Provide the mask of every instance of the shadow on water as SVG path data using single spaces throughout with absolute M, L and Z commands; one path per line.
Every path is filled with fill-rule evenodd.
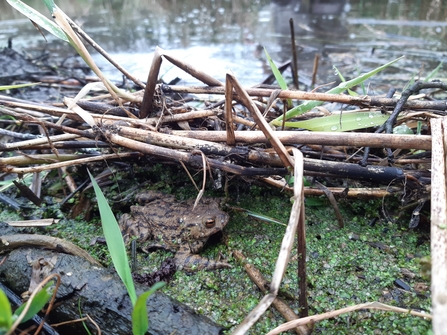
M 245 85 L 253 85 L 262 80 L 269 70 L 265 63 L 262 46 L 266 47 L 273 59 L 278 63 L 291 59 L 289 19 L 294 18 L 300 74 L 304 80 L 311 74 L 315 53 L 321 56 L 317 85 L 337 80 L 331 65 L 336 65 L 346 77 L 352 77 L 404 54 L 408 57 L 388 73 L 396 73 L 393 84 L 400 85 L 419 71 L 423 77 L 444 58 L 447 27 L 447 4 L 443 2 L 403 1 L 396 3 L 383 0 L 371 1 L 278 0 L 206 1 L 150 0 L 76 1 L 60 0 L 57 4 L 122 65 L 141 79 L 146 79 L 155 46 L 159 45 L 191 63 L 218 79 L 223 80 L 226 72 L 231 70 Z M 43 50 L 66 56 L 74 54 L 70 47 L 46 34 L 47 42 L 24 17 L 5 2 L 0 2 L 0 46 L 6 46 L 8 38 L 12 38 L 14 48 L 30 50 Z M 162 71 L 167 81 L 179 76 L 184 80 L 182 84 L 197 83 L 185 74 L 166 63 Z M 99 57 L 95 56 L 98 63 L 113 79 L 120 79 L 119 73 Z M 41 0 L 34 0 L 26 2 L 47 16 L 48 11 Z

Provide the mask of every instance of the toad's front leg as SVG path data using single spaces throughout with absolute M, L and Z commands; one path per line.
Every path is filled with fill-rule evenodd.
M 190 249 L 186 246 L 180 248 L 177 252 L 174 257 L 174 261 L 178 270 L 183 270 L 189 272 L 197 271 L 202 270 L 214 270 L 222 268 L 229 268 L 233 267 L 228 263 L 214 260 L 203 257 L 197 254 L 192 254 Z

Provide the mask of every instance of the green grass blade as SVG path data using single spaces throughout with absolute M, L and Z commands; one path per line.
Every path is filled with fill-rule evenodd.
M 416 133 L 417 135 L 421 135 L 421 133 L 423 125 L 422 121 L 418 121 L 417 124 L 417 128 Z
M 29 83 L 25 84 L 9 85 L 4 86 L 0 86 L 0 91 L 3 90 L 14 89 L 21 88 L 25 87 L 32 86 L 40 84 L 41 83 Z
M 348 131 L 378 126 L 382 125 L 387 120 L 389 116 L 380 112 L 358 112 L 356 113 L 344 113 L 340 115 L 333 115 L 319 118 L 315 118 L 308 120 L 293 122 L 285 122 L 286 127 L 307 129 L 313 131 L 338 132 Z
M 266 49 L 264 47 L 265 54 L 271 69 L 276 80 L 281 88 L 281 89 L 285 90 L 289 89 L 285 80 L 270 56 L 269 55 Z
M 124 243 L 117 221 L 105 197 L 96 181 L 89 171 L 88 171 L 97 199 L 100 213 L 102 226 L 108 249 L 112 259 L 112 261 L 117 272 L 124 284 L 127 290 L 133 306 L 135 305 L 137 298 L 134 284 Z
M 19 0 L 7 0 L 8 3 L 17 10 L 34 22 L 55 36 L 64 41 L 69 42 L 68 38 L 62 29 L 56 24 L 51 20 L 47 18 L 40 13 L 24 3 Z
M 335 69 L 336 75 L 337 73 L 339 77 L 342 82 L 346 82 L 345 78 L 344 77 L 335 65 L 333 67 L 334 71 Z M 347 89 L 348 93 L 352 96 L 357 96 L 359 95 L 355 92 L 349 89 Z
M 354 96 L 358 96 L 358 94 L 350 89 L 347 89 L 347 90 L 349 94 L 349 95 Z
M 265 54 L 271 69 L 275 78 L 279 85 L 282 90 L 287 90 L 288 88 L 287 84 L 284 78 L 274 62 L 267 52 L 266 48 L 264 48 Z M 292 107 L 292 103 L 291 99 L 288 99 L 288 106 Z
M 361 89 L 362 89 L 362 93 L 363 95 L 367 95 L 367 90 L 366 90 L 364 82 L 363 81 L 360 85 Z M 360 72 L 358 68 L 356 68 L 357 74 L 360 75 Z
M 53 0 L 44 0 L 45 5 L 46 5 L 49 10 L 51 14 L 55 11 L 57 7 Z
M 346 81 L 344 77 L 335 65 L 333 65 L 333 70 L 334 68 L 335 72 L 339 77 L 342 82 L 346 82 Z
M 12 315 L 12 311 L 10 303 L 6 295 L 3 290 L 0 290 L 0 334 L 6 333 L 11 327 L 13 323 Z
M 53 293 L 53 283 L 49 282 L 37 293 L 31 303 L 30 307 L 21 322 L 23 323 L 29 320 L 37 314 L 46 304 L 50 299 Z M 27 304 L 25 303 L 20 306 L 20 307 L 16 309 L 14 313 L 14 317 L 17 318 L 21 313 Z
M 369 72 L 359 76 L 349 81 L 343 82 L 336 87 L 326 92 L 328 94 L 339 94 L 352 87 L 360 84 L 372 76 L 383 70 L 404 57 L 402 56 L 373 70 Z M 309 111 L 315 107 L 323 104 L 325 102 L 319 101 L 308 101 L 293 108 L 287 112 L 285 116 L 286 120 Z M 270 123 L 276 126 L 280 126 L 282 123 L 283 116 L 280 116 Z
M 143 335 L 147 332 L 149 324 L 148 325 L 147 307 L 146 302 L 147 298 L 157 290 L 166 284 L 163 282 L 156 282 L 150 289 L 139 296 L 133 310 L 132 315 L 132 327 L 134 335 Z
M 424 81 L 424 82 L 428 82 L 430 80 L 435 76 L 436 76 L 436 75 L 442 67 L 443 66 L 443 62 L 439 62 L 441 63 L 432 71 L 431 71 Z
M 418 74 L 414 74 L 408 82 L 404 87 L 402 90 L 402 92 L 403 92 L 409 88 L 410 86 L 414 84 L 415 80 L 415 79 Z
M 79 297 L 78 301 L 78 305 L 79 317 L 81 319 L 83 318 L 83 314 L 81 308 L 81 300 Z M 88 335 L 92 335 L 92 334 L 89 329 L 85 321 L 82 321 L 83 326 L 85 330 L 85 331 Z
M 266 222 L 278 224 L 282 225 L 287 226 L 286 224 L 282 222 L 271 217 L 248 210 L 245 210 L 245 211 L 248 215 L 258 219 Z

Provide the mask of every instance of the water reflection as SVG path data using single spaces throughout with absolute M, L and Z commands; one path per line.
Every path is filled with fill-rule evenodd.
M 291 59 L 289 23 L 290 18 L 294 18 L 296 35 L 299 52 L 299 67 L 304 75 L 310 74 L 314 55 L 318 52 L 322 57 L 318 84 L 334 80 L 334 76 L 330 68 L 334 63 L 349 75 L 356 71 L 365 71 L 403 54 L 410 56 L 397 69 L 417 73 L 423 62 L 426 69 L 434 68 L 444 57 L 446 32 L 447 3 L 440 1 L 425 1 L 407 0 L 403 1 L 323 0 L 243 0 L 239 1 L 219 0 L 146 0 L 88 0 L 80 1 L 62 0 L 56 2 L 67 14 L 81 24 L 90 35 L 121 64 L 142 79 L 146 79 L 153 50 L 157 44 L 221 80 L 227 71 L 233 71 L 244 84 L 255 84 L 263 78 L 265 71 L 261 46 L 265 46 L 276 61 L 280 62 Z M 16 48 L 29 50 L 45 48 L 48 52 L 75 54 L 69 47 L 47 35 L 48 43 L 44 40 L 31 24 L 3 0 L 0 4 L 0 46 L 6 46 L 8 38 L 13 38 L 13 44 Z M 163 71 L 167 80 L 179 75 L 191 84 L 187 76 L 167 65 Z M 26 2 L 44 14 L 49 13 L 41 0 L 30 0 Z M 97 56 L 97 60 L 110 76 L 120 77 L 115 70 Z

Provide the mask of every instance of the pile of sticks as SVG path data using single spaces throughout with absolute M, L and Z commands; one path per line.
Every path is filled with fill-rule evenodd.
M 298 91 L 280 91 L 272 89 L 243 89 L 233 75 L 227 74 L 226 85 L 157 48 L 151 70 L 145 90 L 134 94 L 131 102 L 125 100 L 96 102 L 91 100 L 65 99 L 66 108 L 35 104 L 0 95 L 0 112 L 23 122 L 39 126 L 43 137 L 1 144 L 2 151 L 51 150 L 53 154 L 34 154 L 0 159 L 0 170 L 4 172 L 19 173 L 35 172 L 105 159 L 120 159 L 142 155 L 150 155 L 181 162 L 196 168 L 203 168 L 202 156 L 197 155 L 198 151 L 207 156 L 206 167 L 244 176 L 261 176 L 270 183 L 282 187 L 287 186 L 264 178 L 285 175 L 290 172 L 292 164 L 286 153 L 293 147 L 299 148 L 305 155 L 305 175 L 344 179 L 349 178 L 371 182 L 378 186 L 362 191 L 373 196 L 384 196 L 383 187 L 396 180 L 412 180 L 414 187 L 429 184 L 431 176 L 427 173 L 430 163 L 431 135 L 403 135 L 372 133 L 353 133 L 289 131 L 271 127 L 268 123 L 269 115 L 275 112 L 275 102 L 284 99 L 306 99 L 339 102 L 369 109 L 390 108 L 398 104 L 398 99 L 313 93 Z M 158 73 L 163 56 L 209 86 L 201 87 L 182 87 L 157 84 Z M 445 102 L 413 100 L 405 103 L 402 108 L 411 112 L 407 119 L 425 120 L 429 117 L 436 118 L 445 111 Z M 193 108 L 185 102 L 172 99 L 173 94 L 204 94 L 225 95 L 221 102 L 199 110 Z M 395 149 L 392 165 L 378 152 L 369 158 L 365 168 L 358 165 L 363 147 Z M 108 154 L 92 157 L 81 154 L 60 154 L 57 150 L 93 147 L 110 147 Z M 83 127 L 84 120 L 81 111 L 86 111 L 95 123 L 90 126 Z M 357 196 L 360 191 L 351 189 L 346 192 L 348 196 Z M 3 134 L 21 138 L 26 135 L 7 132 Z M 131 151 L 115 150 L 123 146 Z M 423 154 L 413 154 L 417 150 L 426 152 Z M 243 115 L 235 113 L 243 108 Z M 340 189 L 334 188 L 335 193 L 340 193 Z
M 0 95 L 0 112 L 13 118 L 2 123 L 36 125 L 40 135 L 33 135 L 2 129 L 2 135 L 13 137 L 16 141 L 0 144 L 2 152 L 15 152 L 9 157 L 0 158 L 0 172 L 21 175 L 28 173 L 37 174 L 45 170 L 64 169 L 76 165 L 102 161 L 135 159 L 147 155 L 179 163 L 198 169 L 223 171 L 231 174 L 259 179 L 271 185 L 291 191 L 284 176 L 293 174 L 297 150 L 303 154 L 304 175 L 334 181 L 357 180 L 361 183 L 333 187 L 317 186 L 304 188 L 304 195 L 329 195 L 384 197 L 393 193 L 406 194 L 408 203 L 412 203 L 418 210 L 430 197 L 432 179 L 437 181 L 436 206 L 432 206 L 432 217 L 436 217 L 437 238 L 431 241 L 437 251 L 443 251 L 431 257 L 440 271 L 433 271 L 438 277 L 433 279 L 436 316 L 438 312 L 445 315 L 446 269 L 445 259 L 446 247 L 445 227 L 446 215 L 445 165 L 442 118 L 446 109 L 446 101 L 426 101 L 426 95 L 417 95 L 418 100 L 409 100 L 410 96 L 425 88 L 444 88 L 443 84 L 423 85 L 416 86 L 402 99 L 363 96 L 359 97 L 262 88 L 244 89 L 233 74 L 227 74 L 225 84 L 185 63 L 157 47 L 146 85 L 134 79 L 134 83 L 144 90 L 123 96 L 100 96 L 92 99 L 64 98 L 64 105 L 52 106 L 28 102 Z M 391 108 L 406 112 L 406 122 L 425 122 L 427 135 L 405 135 L 359 132 L 344 133 L 297 131 L 272 126 L 268 122 L 280 112 L 282 99 L 315 100 L 343 103 L 363 109 L 387 111 Z M 169 61 L 204 83 L 205 87 L 182 87 L 157 83 L 162 59 Z M 207 104 L 203 109 L 193 108 L 186 100 L 201 94 L 223 95 L 221 101 Z M 431 176 L 431 148 L 436 146 L 438 152 L 435 171 Z M 430 134 L 429 118 L 438 134 L 435 141 Z M 362 155 L 364 147 L 375 148 L 374 155 Z M 74 192 L 78 186 L 70 180 L 70 189 Z M 302 117 L 315 116 L 318 112 L 313 111 Z M 415 220 L 412 224 L 417 225 L 417 214 L 413 212 Z M 444 323 L 438 318 L 436 325 Z

